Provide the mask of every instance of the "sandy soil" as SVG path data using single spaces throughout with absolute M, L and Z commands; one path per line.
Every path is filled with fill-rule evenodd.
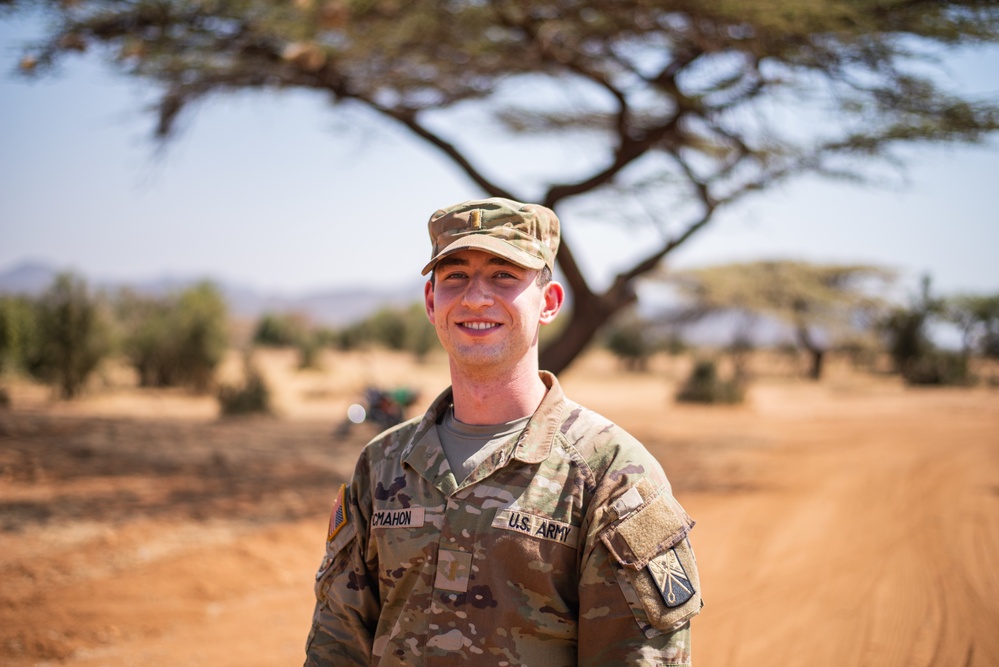
M 707 606 L 694 623 L 695 665 L 997 665 L 999 655 L 999 389 L 906 389 L 892 378 L 871 378 L 836 367 L 818 384 L 772 375 L 757 380 L 745 405 L 728 408 L 680 406 L 671 401 L 684 362 L 660 359 L 646 374 L 621 374 L 605 356 L 591 355 L 562 378 L 568 394 L 614 419 L 641 438 L 664 464 L 681 502 L 698 521 L 693 535 Z M 165 391 L 137 391 L 112 373 L 103 387 L 74 404 L 51 403 L 43 388 L 12 385 L 13 408 L 0 412 L 0 663 L 14 667 L 33 665 L 161 665 L 264 666 L 301 664 L 312 605 L 312 580 L 321 552 L 332 489 L 349 474 L 359 449 L 374 432 L 364 425 L 339 438 L 333 430 L 366 382 L 407 383 L 423 392 L 419 411 L 447 380 L 440 360 L 420 366 L 391 355 L 328 356 L 323 371 L 295 372 L 293 356 L 278 351 L 257 359 L 275 389 L 279 417 L 219 420 L 213 399 Z

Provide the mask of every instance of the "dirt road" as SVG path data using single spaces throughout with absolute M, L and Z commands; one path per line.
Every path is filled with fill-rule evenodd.
M 609 415 L 642 439 L 663 463 L 681 501 L 699 522 L 693 533 L 707 605 L 693 627 L 696 665 L 999 665 L 999 390 L 907 390 L 891 380 L 834 379 L 815 385 L 786 380 L 757 382 L 745 407 L 695 408 L 671 403 L 672 385 L 655 373 L 625 376 L 586 365 L 563 378 L 569 395 Z M 137 418 L 83 405 L 69 409 L 16 405 L 0 415 L 0 661 L 5 665 L 149 665 L 273 666 L 301 664 L 312 603 L 311 581 L 320 557 L 332 488 L 348 471 L 369 432 L 357 431 L 344 441 L 334 440 L 329 423 L 308 418 L 219 422 L 200 406 L 187 418 L 157 416 L 154 408 Z

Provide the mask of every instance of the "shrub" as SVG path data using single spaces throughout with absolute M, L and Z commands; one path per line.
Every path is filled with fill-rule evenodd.
M 677 400 L 683 402 L 735 404 L 742 402 L 744 398 L 744 390 L 743 383 L 737 378 L 726 380 L 719 379 L 715 361 L 703 360 L 696 363 L 689 377 L 678 393 Z
M 299 314 L 279 314 L 269 313 L 262 316 L 253 335 L 253 342 L 258 345 L 273 347 L 295 347 L 299 353 L 299 369 L 318 368 L 318 353 L 324 347 L 335 343 L 336 335 L 327 328 L 315 328 L 309 325 L 307 317 Z
M 407 319 L 405 311 L 392 308 L 386 308 L 378 311 L 368 320 L 369 331 L 373 341 L 391 350 L 401 351 L 405 349 L 407 338 Z
M 302 336 L 297 342 L 295 346 L 299 354 L 299 369 L 311 369 L 318 368 L 318 354 L 322 347 L 319 337 L 311 332 Z
M 120 316 L 126 331 L 123 344 L 125 354 L 138 373 L 141 386 L 169 386 L 188 385 L 200 391 L 206 390 L 210 384 L 215 369 L 222 359 L 227 346 L 227 325 L 225 304 L 216 288 L 209 283 L 201 283 L 178 294 L 160 298 L 142 297 L 131 294 L 123 295 L 119 305 Z
M 182 372 L 182 377 L 196 388 L 205 390 L 210 382 L 215 369 L 224 356 L 228 344 L 226 310 L 222 296 L 214 286 L 207 282 L 203 282 L 181 293 L 178 305 L 180 324 L 180 356 L 179 361 Z
M 261 374 L 251 362 L 248 357 L 244 357 L 245 378 L 241 385 L 220 385 L 217 395 L 222 416 L 235 416 L 253 414 L 271 414 L 270 391 Z
M 37 329 L 35 305 L 25 297 L 3 296 L 0 300 L 0 374 L 26 368 L 32 341 L 37 341 Z
M 891 314 L 882 326 L 888 335 L 888 349 L 897 371 L 903 372 L 906 367 L 916 360 L 929 354 L 933 347 L 925 332 L 927 317 L 925 313 L 900 309 Z
M 337 344 L 340 349 L 345 350 L 357 349 L 369 344 L 379 345 L 394 350 L 411 352 L 418 358 L 424 358 L 437 344 L 436 331 L 428 319 L 422 302 L 416 303 L 405 309 L 391 308 L 381 309 L 368 318 L 341 330 L 337 337 Z
M 261 318 L 253 335 L 253 343 L 260 345 L 274 347 L 290 347 L 300 345 L 303 339 L 309 336 L 307 322 L 303 316 L 295 314 L 282 314 L 266 313 Z
M 108 323 L 96 300 L 89 293 L 85 281 L 70 274 L 64 274 L 57 277 L 54 284 L 40 297 L 36 305 L 36 339 L 27 354 L 27 368 L 32 375 L 56 386 L 62 399 L 70 399 L 78 395 L 88 378 L 111 349 Z
M 606 346 L 618 359 L 621 365 L 628 370 L 646 370 L 647 362 L 651 352 L 651 347 L 644 332 L 645 326 L 641 321 L 635 320 L 620 324 L 612 328 L 607 337 Z
M 967 385 L 973 381 L 969 371 L 967 357 L 958 353 L 937 350 L 910 360 L 903 369 L 903 376 L 907 384 L 914 385 Z
M 931 319 L 940 313 L 942 305 L 940 300 L 932 297 L 930 291 L 930 278 L 926 275 L 922 280 L 921 293 L 914 299 L 909 307 L 900 307 L 891 312 L 881 323 L 881 328 L 888 340 L 888 350 L 894 363 L 896 371 L 904 374 L 907 367 L 921 358 L 933 353 L 934 347 L 927 334 L 927 327 Z
M 424 359 L 431 351 L 440 348 L 436 330 L 429 320 L 423 302 L 412 304 L 405 312 L 406 332 L 405 349 L 410 352 L 419 360 Z

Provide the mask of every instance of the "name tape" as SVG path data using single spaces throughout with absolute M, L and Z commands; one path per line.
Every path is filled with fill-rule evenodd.
M 575 549 L 578 541 L 578 528 L 569 524 L 547 518 L 507 509 L 499 511 L 491 525 L 495 528 L 509 530 L 565 545 Z
M 371 528 L 389 528 L 422 527 L 425 520 L 423 507 L 392 510 L 377 510 L 373 512 L 371 519 Z

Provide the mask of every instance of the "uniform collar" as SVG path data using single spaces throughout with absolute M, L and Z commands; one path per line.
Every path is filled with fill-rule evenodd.
M 565 395 L 555 375 L 546 371 L 540 371 L 540 377 L 548 389 L 541 403 L 529 422 L 517 443 L 513 456 L 519 461 L 530 464 L 542 462 L 549 457 L 560 423 L 565 406 Z
M 453 402 L 453 393 L 450 387 L 436 398 L 427 410 L 412 439 L 401 454 L 401 460 L 411 466 L 447 495 L 454 490 L 453 476 L 446 472 L 444 464 L 446 460 L 436 432 L 436 425 Z M 545 460 L 550 454 L 566 404 L 564 393 L 556 377 L 547 371 L 540 371 L 540 377 L 547 388 L 544 398 L 513 447 L 513 451 L 505 456 L 527 464 L 535 464 Z

